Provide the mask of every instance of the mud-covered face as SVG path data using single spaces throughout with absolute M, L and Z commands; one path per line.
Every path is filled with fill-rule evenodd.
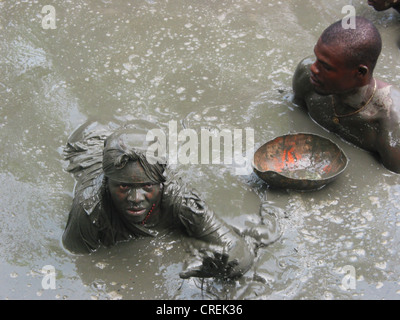
M 139 223 L 143 221 L 151 210 L 156 210 L 160 202 L 162 192 L 160 183 L 155 184 L 147 177 L 143 168 L 140 163 L 136 161 L 131 163 L 123 169 L 125 172 L 125 176 L 124 181 L 119 181 L 108 178 L 108 187 L 113 204 L 118 213 L 123 220 L 132 223 Z
M 311 73 L 310 80 L 316 92 L 322 95 L 339 94 L 349 92 L 360 86 L 360 79 L 358 75 L 358 69 L 347 67 L 348 63 L 344 54 L 341 54 L 341 49 L 337 46 L 324 44 L 320 38 L 314 49 L 316 60 L 310 69 Z

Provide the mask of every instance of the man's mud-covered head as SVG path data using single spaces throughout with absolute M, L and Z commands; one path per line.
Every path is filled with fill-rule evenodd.
M 146 154 L 149 144 L 146 140 L 147 132 L 152 128 L 148 122 L 137 122 L 125 126 L 118 130 L 105 140 L 103 154 L 103 169 L 107 182 L 107 186 L 114 206 L 120 216 L 128 222 L 135 223 L 144 223 L 153 211 L 158 208 L 160 202 L 162 191 L 162 184 L 165 180 L 164 172 L 165 168 L 165 164 L 162 159 L 148 161 Z

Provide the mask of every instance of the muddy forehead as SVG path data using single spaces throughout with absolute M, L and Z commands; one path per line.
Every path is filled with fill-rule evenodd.
M 131 184 L 154 184 L 154 182 L 147 176 L 145 171 L 143 167 L 139 161 L 129 161 L 123 168 L 114 170 L 110 173 L 106 175 L 108 178 L 116 182 Z

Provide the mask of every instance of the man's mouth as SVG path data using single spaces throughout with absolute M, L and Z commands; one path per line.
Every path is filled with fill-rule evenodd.
M 322 84 L 319 80 L 316 79 L 314 75 L 311 75 L 310 77 L 310 81 L 312 84 L 312 85 L 320 87 Z
M 135 216 L 139 216 L 144 214 L 147 210 L 146 208 L 128 208 L 127 210 L 128 214 Z

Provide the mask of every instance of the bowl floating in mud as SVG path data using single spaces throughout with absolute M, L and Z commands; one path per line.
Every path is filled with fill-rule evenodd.
M 279 188 L 301 190 L 317 190 L 334 180 L 344 171 L 347 166 L 348 160 L 342 149 L 330 140 L 315 134 L 303 133 L 291 134 L 278 137 L 264 144 L 255 152 L 253 162 L 253 168 L 256 174 L 269 185 L 275 188 Z

